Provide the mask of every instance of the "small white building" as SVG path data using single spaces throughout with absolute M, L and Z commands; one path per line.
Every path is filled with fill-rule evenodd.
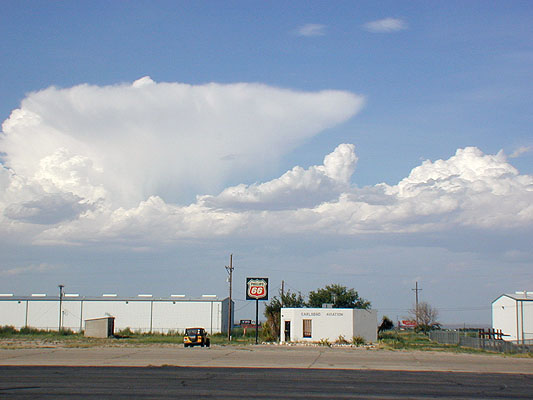
M 533 343 L 533 292 L 521 291 L 514 294 L 504 294 L 500 296 L 492 302 L 492 329 L 501 330 L 503 334 L 509 336 L 503 336 L 504 340 L 522 344 L 529 344 Z
M 91 319 L 85 320 L 85 326 L 84 335 L 85 337 L 102 338 L 108 338 L 114 336 L 114 317 L 106 317 L 102 318 Z
M 15 296 L 11 294 L 0 294 L 0 326 L 12 326 L 18 329 L 28 327 L 45 330 L 58 330 L 61 314 L 61 328 L 78 332 L 83 330 L 84 320 L 108 317 L 115 317 L 114 324 L 116 332 L 129 327 L 132 331 L 165 333 L 172 332 L 182 332 L 188 327 L 204 327 L 210 334 L 227 331 L 228 323 L 229 302 L 228 298 L 222 300 L 213 295 L 206 295 L 196 299 L 186 298 L 181 295 L 175 295 L 168 298 L 153 298 L 152 295 L 142 294 L 135 297 L 119 297 L 115 294 L 106 294 L 101 297 L 82 297 L 78 295 L 66 294 L 60 300 L 58 296 L 48 296 L 44 294 L 34 294 L 30 296 Z M 231 307 L 233 322 L 234 306 Z
M 373 342 L 377 341 L 377 310 L 369 310 L 346 308 L 281 308 L 281 343 L 294 342 L 318 342 L 322 340 L 327 340 L 330 342 L 335 342 L 342 336 L 346 341 L 351 342 L 353 338 L 359 336 L 364 338 L 367 343 Z

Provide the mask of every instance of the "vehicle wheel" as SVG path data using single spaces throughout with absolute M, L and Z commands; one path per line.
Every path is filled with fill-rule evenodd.
M 204 347 L 204 343 L 201 343 L 201 347 Z
M 184 344 L 184 347 L 187 348 L 188 346 L 188 344 Z

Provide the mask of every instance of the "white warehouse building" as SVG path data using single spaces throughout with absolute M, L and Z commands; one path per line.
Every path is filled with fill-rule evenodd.
M 296 342 L 318 342 L 322 340 L 327 340 L 334 343 L 341 336 L 349 342 L 355 337 L 359 336 L 364 338 L 369 343 L 377 341 L 377 310 L 370 310 L 346 308 L 281 308 L 281 343 Z
M 504 294 L 500 296 L 492 302 L 492 328 L 496 330 L 501 330 L 504 335 L 502 340 L 511 341 L 520 344 L 533 344 L 533 292 L 523 291 L 512 294 Z
M 115 331 L 129 328 L 133 331 L 166 333 L 171 332 L 182 332 L 189 327 L 204 327 L 210 334 L 228 331 L 229 298 L 221 300 L 214 296 L 208 295 L 198 299 L 188 299 L 181 295 L 174 295 L 169 298 L 154 298 L 150 295 L 146 294 L 131 298 L 121 298 L 114 294 L 108 294 L 101 297 L 81 297 L 76 294 L 65 294 L 60 300 L 59 296 L 49 297 L 43 294 L 36 294 L 24 297 L 16 297 L 12 294 L 0 294 L 0 326 L 12 326 L 18 329 L 28 327 L 45 330 L 58 330 L 61 312 L 61 328 L 78 332 L 84 329 L 84 320 L 106 317 L 115 317 Z M 232 303 L 232 323 L 234 307 Z

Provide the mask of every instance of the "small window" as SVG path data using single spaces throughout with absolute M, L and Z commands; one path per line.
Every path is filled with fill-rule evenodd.
M 312 320 L 310 319 L 304 319 L 303 322 L 303 337 L 306 338 L 311 338 L 312 336 Z

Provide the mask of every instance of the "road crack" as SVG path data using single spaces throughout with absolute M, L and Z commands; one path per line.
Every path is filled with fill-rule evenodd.
M 313 367 L 317 362 L 322 355 L 323 354 L 323 350 L 319 350 L 319 353 L 311 364 L 307 367 L 308 369 L 313 368 Z

